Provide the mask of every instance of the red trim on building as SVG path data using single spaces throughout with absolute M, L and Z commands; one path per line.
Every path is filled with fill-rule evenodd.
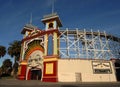
M 25 65 L 20 65 L 21 69 L 20 71 L 21 71 L 19 76 L 18 74 L 18 79 L 23 80 L 25 80 L 26 76 L 25 78 L 26 74 L 27 66 Z
M 24 38 L 22 41 L 22 43 L 25 41 L 36 38 L 37 37 L 42 36 L 46 34 L 53 34 L 55 32 L 59 34 L 60 36 L 60 33 L 58 29 L 49 29 L 51 30 L 43 31 L 42 31 L 37 34 L 33 36 Z
M 31 80 L 31 70 L 29 68 L 27 80 Z
M 58 62 L 56 61 L 46 61 L 48 62 L 44 62 L 43 76 L 43 81 L 46 82 L 58 82 L 58 71 L 57 73 L 58 69 L 57 71 L 58 66 Z M 50 64 L 49 63 L 53 64 L 53 73 L 51 74 L 47 74 L 46 71 L 47 67 L 46 69 L 46 64 Z
M 44 62 L 44 70 L 43 75 L 46 76 L 57 76 L 57 61 L 51 61 L 49 62 Z M 53 63 L 53 74 L 46 74 L 46 64 L 48 64 L 49 63 Z
M 58 77 L 46 77 L 48 78 L 43 78 L 42 81 L 45 82 L 58 82 Z

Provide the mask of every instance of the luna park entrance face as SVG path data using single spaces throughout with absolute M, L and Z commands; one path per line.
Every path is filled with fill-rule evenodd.
M 43 63 L 43 59 L 39 52 L 35 52 L 31 54 L 29 59 L 28 62 L 28 66 L 30 73 L 30 79 L 33 80 L 41 80 L 42 79 L 42 75 Z M 38 53 L 39 53 L 39 54 L 38 55 Z

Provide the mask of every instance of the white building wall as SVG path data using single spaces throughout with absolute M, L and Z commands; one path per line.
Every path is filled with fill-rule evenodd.
M 92 61 L 96 61 L 94 60 L 88 60 L 72 59 L 59 59 L 58 62 L 58 81 L 61 82 L 107 82 L 116 81 L 115 72 L 113 68 L 112 62 L 111 61 L 107 61 L 110 62 L 112 73 L 108 74 L 94 74 L 93 71 Z

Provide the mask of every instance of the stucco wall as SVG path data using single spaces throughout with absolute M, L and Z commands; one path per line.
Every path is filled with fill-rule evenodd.
M 58 62 L 58 81 L 61 82 L 107 82 L 116 81 L 115 72 L 113 68 L 113 65 L 111 61 L 106 61 L 109 62 L 110 62 L 111 70 L 112 73 L 108 74 L 97 74 L 93 73 L 93 67 L 92 62 L 97 60 L 88 60 L 72 59 L 59 59 Z

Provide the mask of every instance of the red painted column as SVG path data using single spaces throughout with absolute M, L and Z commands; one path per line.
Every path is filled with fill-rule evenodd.
M 26 65 L 21 65 L 19 66 L 18 75 L 18 79 L 21 80 L 25 80 L 26 72 Z
M 58 71 L 57 73 L 58 69 L 57 71 L 58 65 L 58 61 L 51 58 L 50 57 L 48 61 L 44 61 L 43 77 L 42 80 L 44 82 L 58 82 Z M 52 59 L 52 60 L 51 61 L 51 59 Z

